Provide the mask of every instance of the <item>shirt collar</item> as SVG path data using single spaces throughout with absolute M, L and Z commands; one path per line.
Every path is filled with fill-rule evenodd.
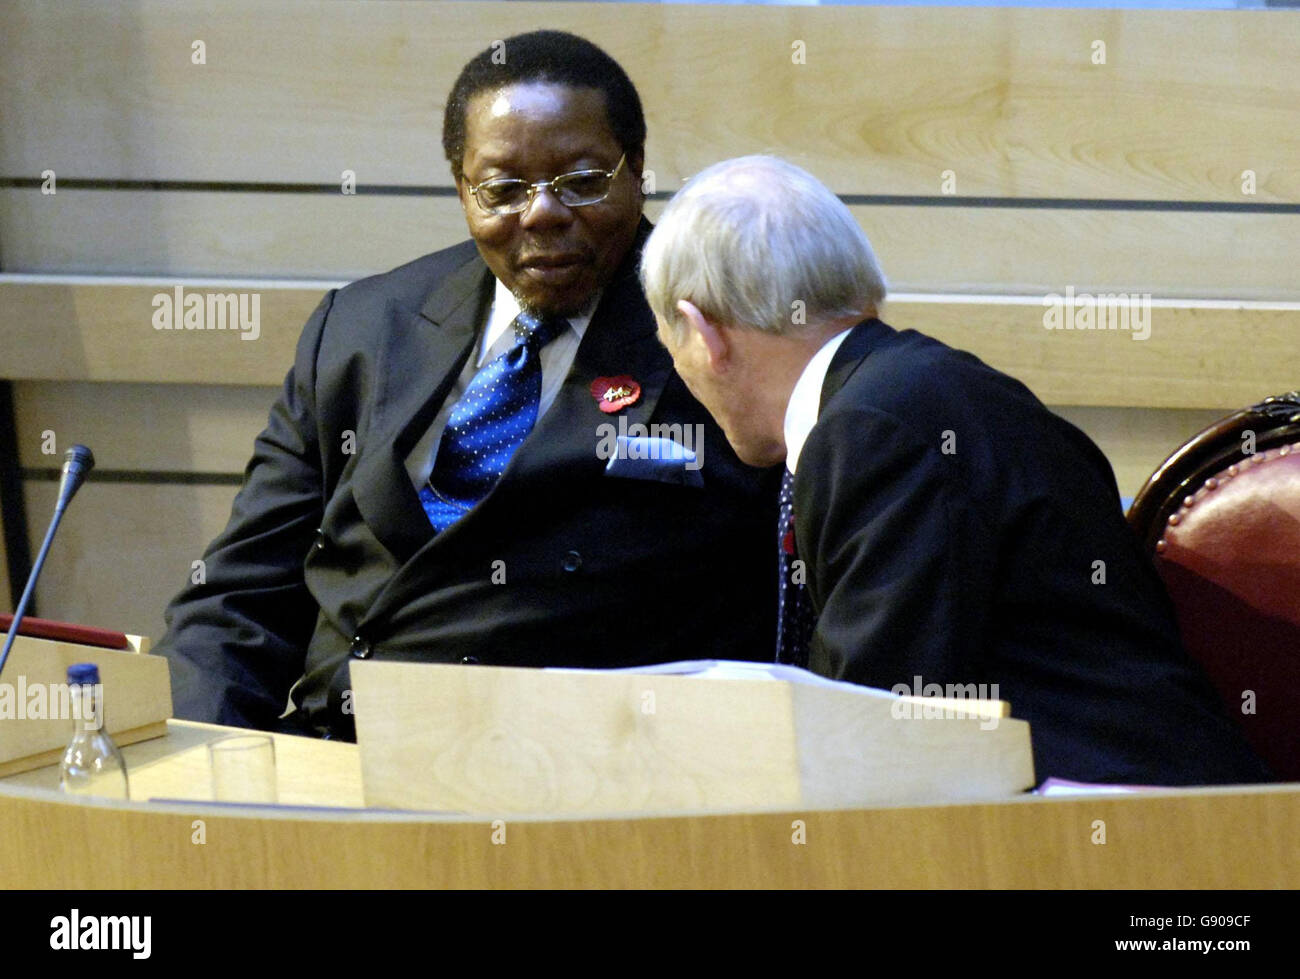
M 520 311 L 519 303 L 511 291 L 498 279 L 494 279 L 495 285 L 493 304 L 479 355 L 478 364 L 480 368 L 491 359 L 492 352 Z M 583 310 L 576 314 L 566 317 L 571 328 L 576 334 L 579 342 L 583 336 L 602 294 L 603 290 L 597 290 Z
M 840 345 L 852 330 L 845 330 L 829 339 L 813 356 L 804 368 L 792 392 L 787 408 L 784 421 L 784 435 L 787 452 L 786 459 L 786 469 L 793 474 L 796 470 L 799 456 L 809 434 L 817 421 L 823 385 L 832 360 Z

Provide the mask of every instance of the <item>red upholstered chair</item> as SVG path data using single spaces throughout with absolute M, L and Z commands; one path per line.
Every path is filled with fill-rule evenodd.
M 1282 780 L 1300 781 L 1300 392 L 1292 392 L 1230 415 L 1192 438 L 1159 467 L 1136 497 L 1128 514 L 1129 523 L 1146 543 L 1173 601 L 1185 647 L 1204 667 L 1256 751 Z M 1254 714 L 1242 713 L 1244 691 L 1254 691 Z

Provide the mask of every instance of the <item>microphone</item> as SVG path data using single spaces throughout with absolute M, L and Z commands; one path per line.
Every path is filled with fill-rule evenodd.
M 94 465 L 93 453 L 87 446 L 77 444 L 66 452 L 54 514 L 10 625 L 3 648 L 0 652 L 0 675 L 18 633 L 54 536 L 69 503 Z

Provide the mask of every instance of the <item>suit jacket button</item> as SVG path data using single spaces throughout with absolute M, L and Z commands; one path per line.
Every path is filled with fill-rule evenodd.
M 567 572 L 574 572 L 581 568 L 582 564 L 582 557 L 580 553 L 576 551 L 568 551 L 565 555 L 561 563 L 563 570 Z
M 369 659 L 372 655 L 372 645 L 361 636 L 357 635 L 352 641 L 350 649 L 350 655 L 355 658 L 362 659 Z
M 461 658 L 460 662 L 464 665 L 475 665 L 480 663 L 480 661 L 477 657 L 470 655 L 466 655 Z

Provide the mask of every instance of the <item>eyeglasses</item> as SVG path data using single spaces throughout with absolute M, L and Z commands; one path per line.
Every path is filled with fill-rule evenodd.
M 549 180 L 535 183 L 513 178 L 488 179 L 468 188 L 480 208 L 490 215 L 503 215 L 522 212 L 528 208 L 541 188 L 549 188 L 552 194 L 566 207 L 579 207 L 599 203 L 608 196 L 613 181 L 627 158 L 624 152 L 614 170 L 589 169 L 562 174 Z

